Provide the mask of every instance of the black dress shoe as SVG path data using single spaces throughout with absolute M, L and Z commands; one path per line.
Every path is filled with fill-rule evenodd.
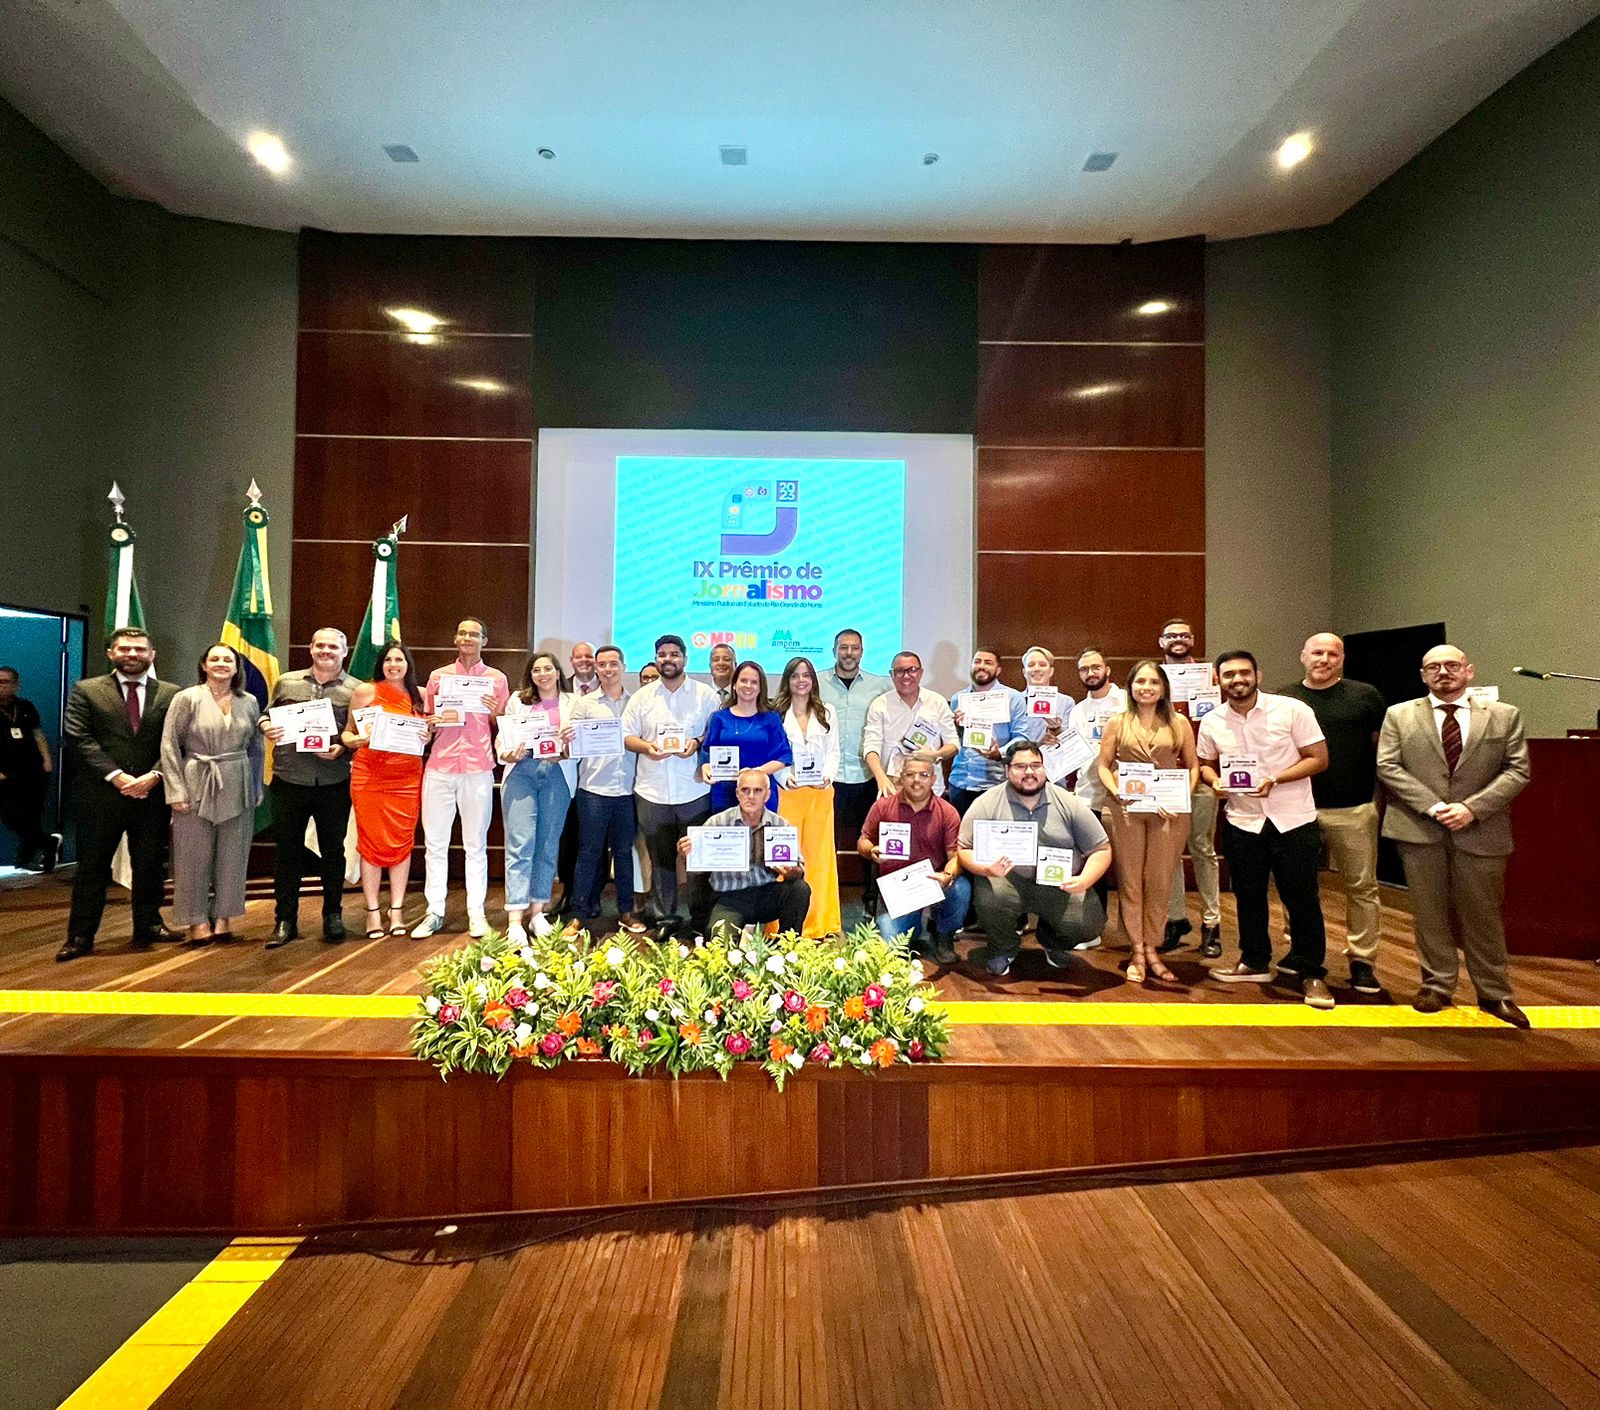
M 45 874 L 52 874 L 56 867 L 62 842 L 62 833 L 52 833 L 47 835 L 43 850 L 41 864 L 41 871 Z
M 1482 1011 L 1494 1018 L 1520 1029 L 1530 1029 L 1531 1022 L 1526 1014 L 1516 1003 L 1509 999 L 1480 1002 L 1479 1006 Z
M 323 922 L 323 938 L 326 943 L 337 943 L 345 939 L 347 935 L 347 931 L 341 916 L 337 914 L 324 915 Z
M 94 946 L 93 938 L 81 936 L 70 936 L 58 951 L 55 957 L 56 962 L 63 962 L 90 955 Z
M 299 938 L 297 926 L 291 921 L 279 921 L 275 926 L 272 934 L 264 948 L 271 949 L 279 948 Z
M 958 959 L 953 935 L 939 934 L 934 937 L 932 948 L 932 957 L 938 964 L 947 966 L 956 964 Z
M 1435 990 L 1424 988 L 1419 990 L 1413 1001 L 1412 1006 L 1415 1011 L 1426 1014 L 1432 1014 L 1441 1012 L 1448 1006 L 1446 997 Z
M 149 926 L 145 927 L 139 932 L 140 938 L 151 944 L 158 943 L 182 943 L 187 937 L 185 932 L 173 929 L 159 921 Z
M 1178 948 L 1182 943 L 1183 937 L 1192 931 L 1192 924 L 1186 919 L 1168 921 L 1165 926 L 1163 941 L 1158 946 L 1158 953 L 1168 953 Z
M 1222 953 L 1222 945 L 1220 935 L 1220 925 L 1202 925 L 1202 935 L 1201 954 L 1203 958 L 1219 958 Z

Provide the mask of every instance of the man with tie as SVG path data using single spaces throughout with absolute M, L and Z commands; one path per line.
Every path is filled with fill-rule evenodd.
M 1509 803 L 1531 781 L 1529 755 L 1518 710 L 1508 704 L 1469 699 L 1467 692 L 1476 672 L 1463 651 L 1443 644 L 1425 654 L 1420 672 L 1430 694 L 1389 708 L 1384 718 L 1378 744 L 1377 773 L 1390 798 L 1382 833 L 1397 842 L 1407 880 L 1423 982 L 1412 1006 L 1422 1013 L 1437 1013 L 1452 1002 L 1459 970 L 1454 921 L 1481 1010 L 1520 1029 L 1530 1022 L 1511 996 L 1501 910 L 1505 869 L 1512 846 Z
M 156 941 L 180 938 L 160 921 L 170 815 L 158 766 L 165 715 L 179 688 L 156 679 L 153 668 L 156 653 L 145 630 L 125 626 L 114 631 L 106 649 L 113 673 L 82 680 L 73 688 L 66 707 L 64 735 L 78 753 L 80 765 L 75 791 L 78 858 L 66 941 L 55 957 L 59 963 L 91 954 L 103 911 L 112 863 L 123 836 L 127 837 L 132 873 L 133 948 L 146 949 Z

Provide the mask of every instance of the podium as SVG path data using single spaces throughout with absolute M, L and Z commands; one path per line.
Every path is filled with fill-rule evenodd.
M 1514 954 L 1593 959 L 1600 958 L 1600 737 L 1592 730 L 1566 738 L 1530 739 L 1532 782 L 1511 804 L 1514 849 L 1506 873 L 1505 920 L 1508 950 Z

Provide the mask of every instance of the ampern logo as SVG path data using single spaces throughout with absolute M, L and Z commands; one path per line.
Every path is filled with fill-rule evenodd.
M 766 482 L 742 483 L 731 489 L 724 502 L 721 521 L 721 553 L 725 556 L 774 556 L 790 546 L 797 533 L 799 480 L 780 480 L 775 483 Z

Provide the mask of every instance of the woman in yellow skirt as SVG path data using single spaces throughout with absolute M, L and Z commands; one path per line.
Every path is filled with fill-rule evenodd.
M 840 932 L 841 922 L 834 826 L 834 782 L 839 766 L 840 750 L 838 733 L 819 692 L 817 675 L 808 658 L 791 658 L 783 672 L 774 706 L 782 721 L 792 751 L 793 765 L 780 778 L 781 788 L 777 810 L 785 821 L 797 827 L 811 899 L 803 933 L 806 939 L 820 939 Z

